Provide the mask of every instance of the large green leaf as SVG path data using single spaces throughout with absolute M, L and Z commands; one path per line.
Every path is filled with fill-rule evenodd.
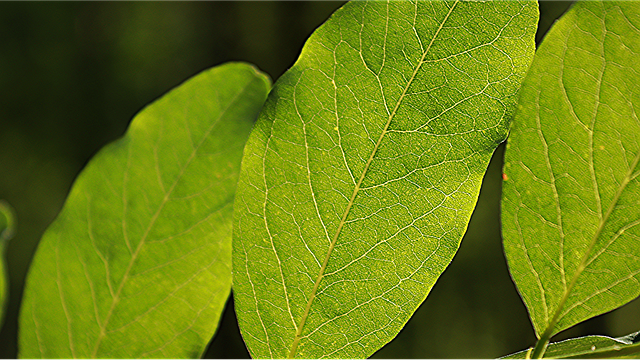
M 20 356 L 29 358 L 42 357 L 84 358 L 199 357 L 213 335 L 230 289 L 231 279 L 231 223 L 234 194 L 244 145 L 270 86 L 268 78 L 247 64 L 231 63 L 210 69 L 187 81 L 139 113 L 132 122 L 125 136 L 98 153 L 77 179 L 62 211 L 43 237 L 30 270 L 20 317 Z
M 275 84 L 245 150 L 235 207 L 233 252 L 234 294 L 239 324 L 250 353 L 255 357 L 325 357 L 358 358 L 369 356 L 397 334 L 423 300 L 455 254 L 475 204 L 483 175 L 494 148 L 505 138 L 518 87 L 532 59 L 537 12 L 536 2 L 382 1 L 356 2 L 346 4 L 309 38 L 297 63 Z
M 7 242 L 12 238 L 15 232 L 15 217 L 13 209 L 9 204 L 2 200 L 0 200 L 0 327 L 1 329 L 4 319 L 4 314 L 8 297 L 8 276 L 4 256 L 4 254 Z
M 549 358 L 636 358 L 640 357 L 640 342 L 638 342 L 640 334 L 638 332 L 619 338 L 614 338 L 603 336 L 589 336 L 571 339 L 549 344 L 544 357 Z M 531 354 L 531 350 L 525 350 L 506 357 L 504 359 L 524 359 Z
M 589 1 L 576 4 L 552 29 L 539 49 L 521 92 L 518 110 L 507 146 L 502 211 L 504 246 L 511 273 L 529 311 L 537 335 L 545 342 L 554 334 L 577 323 L 625 304 L 640 294 L 640 130 L 638 115 L 640 102 L 640 2 Z

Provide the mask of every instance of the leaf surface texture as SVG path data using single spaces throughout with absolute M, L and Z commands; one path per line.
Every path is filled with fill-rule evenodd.
M 268 78 L 247 64 L 230 63 L 207 70 L 190 79 L 143 110 L 134 118 L 125 136 L 101 150 L 78 177 L 60 214 L 44 234 L 29 273 L 20 319 L 20 356 L 30 358 L 180 358 L 199 357 L 214 333 L 231 286 L 231 225 L 233 201 L 243 148 L 270 86 Z
M 527 307 L 537 335 L 547 339 L 552 335 L 582 321 L 614 309 L 632 300 L 640 294 L 640 122 L 637 115 L 640 105 L 640 7 L 637 2 L 587 1 L 577 3 L 551 30 L 540 47 L 521 91 L 518 110 L 507 146 L 504 171 L 507 180 L 504 184 L 502 210 L 504 245 L 512 276 Z
M 538 15 L 536 2 L 380 1 L 347 3 L 308 39 L 296 64 L 278 80 L 265 105 L 245 150 L 234 213 L 234 298 L 241 331 L 252 357 L 366 358 L 395 336 L 427 295 L 456 252 L 476 202 L 483 174 L 494 149 L 506 136 L 518 88 L 533 56 L 533 38 Z

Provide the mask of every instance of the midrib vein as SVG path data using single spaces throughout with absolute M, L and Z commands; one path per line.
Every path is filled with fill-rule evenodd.
M 184 171 L 194 157 L 196 151 L 195 149 L 185 165 L 181 170 L 179 175 L 163 198 L 157 210 L 154 214 L 149 224 L 137 246 L 129 262 L 126 270 L 116 292 L 113 300 L 103 324 L 100 328 L 100 333 L 95 346 L 91 358 L 97 358 L 97 353 L 102 340 L 103 340 L 106 335 L 106 328 L 120 299 L 120 295 L 125 283 L 127 282 L 129 275 L 138 256 L 145 242 L 148 235 L 155 224 L 162 210 L 168 201 L 171 194 L 183 174 Z
M 429 44 L 423 53 L 419 61 L 388 118 L 384 127 L 364 167 L 361 175 L 356 185 L 341 219 L 330 245 L 313 287 L 312 291 L 299 324 L 296 327 L 296 333 L 287 358 L 292 358 L 296 355 L 297 348 L 301 339 L 303 330 L 311 308 L 316 296 L 319 285 L 324 276 L 329 259 L 348 216 L 364 179 L 382 141 L 387 132 L 389 127 L 409 88 L 415 78 L 423 63 L 425 58 L 444 25 L 460 0 L 456 0 L 440 24 L 433 36 Z
M 135 251 L 132 255 L 121 281 L 116 292 L 104 322 L 100 327 L 100 332 L 96 344 L 92 353 L 91 358 L 97 358 L 97 353 L 101 343 L 106 335 L 106 328 L 120 299 L 120 295 L 129 276 L 135 262 L 142 248 L 146 242 L 148 236 L 164 207 L 167 203 L 172 193 L 181 179 L 186 169 L 191 163 L 195 157 L 199 149 L 209 136 L 211 132 L 241 95 L 247 90 L 249 83 L 241 89 L 221 112 L 217 119 L 212 122 L 211 126 L 207 129 L 199 143 L 193 150 L 172 185 L 168 190 L 162 200 L 157 210 L 152 217 L 146 230 L 137 246 Z M 129 147 L 129 152 L 132 150 Z
M 579 277 L 586 268 L 589 262 L 589 259 L 605 226 L 619 199 L 626 187 L 633 179 L 633 172 L 640 161 L 640 151 L 639 149 L 628 171 L 618 189 L 613 199 L 604 216 L 599 223 L 599 225 L 589 245 L 589 246 L 575 272 L 569 285 L 564 292 L 552 319 L 544 333 L 552 334 L 556 324 L 559 319 L 568 298 Z

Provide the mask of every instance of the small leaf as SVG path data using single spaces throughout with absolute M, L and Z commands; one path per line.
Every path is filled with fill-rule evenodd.
M 4 319 L 4 315 L 8 298 L 8 287 L 9 280 L 4 255 L 7 242 L 12 238 L 15 233 L 15 218 L 14 211 L 10 205 L 3 200 L 0 200 L 0 327 L 1 329 Z
M 268 99 L 245 150 L 234 215 L 234 295 L 239 324 L 252 357 L 359 358 L 367 357 L 397 335 L 455 255 L 478 197 L 479 188 L 491 154 L 506 135 L 518 88 L 533 56 L 537 2 L 496 1 L 486 2 L 430 1 L 349 2 L 311 36 L 294 66 L 278 81 Z
M 603 359 L 608 358 L 638 358 L 640 355 L 640 342 L 633 342 L 638 336 L 638 332 L 619 338 L 614 338 L 603 336 L 589 336 L 571 339 L 549 344 L 543 358 L 599 358 Z M 503 358 L 507 359 L 525 359 L 529 350 L 525 350 Z
M 640 295 L 640 123 L 637 112 L 640 108 L 640 6 L 637 2 L 587 1 L 578 3 L 553 27 L 540 47 L 521 91 L 518 110 L 507 146 L 504 171 L 508 178 L 504 183 L 502 210 L 504 245 L 512 276 L 527 307 L 538 337 L 546 342 L 554 334 L 582 321 L 614 309 Z
M 235 189 L 243 147 L 270 86 L 268 78 L 247 64 L 231 63 L 210 69 L 190 79 L 140 112 L 133 120 L 125 136 L 99 152 L 77 179 L 60 214 L 43 236 L 29 273 L 20 319 L 20 357 L 80 358 L 199 357 L 214 333 L 230 289 L 231 279 L 231 216 Z

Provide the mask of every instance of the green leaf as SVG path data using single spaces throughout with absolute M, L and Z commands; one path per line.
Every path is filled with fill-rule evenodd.
M 506 135 L 510 118 L 515 108 L 515 95 L 532 58 L 537 17 L 537 2 L 380 1 L 347 3 L 308 39 L 297 62 L 274 86 L 245 149 L 234 213 L 234 295 L 239 324 L 252 357 L 365 358 L 394 338 L 427 295 L 456 252 L 476 202 L 481 181 L 493 151 Z
M 640 355 L 640 344 L 637 340 L 640 333 L 638 332 L 619 338 L 614 338 L 603 336 L 589 336 L 571 339 L 555 343 L 549 344 L 544 357 L 548 358 L 638 358 Z M 531 350 L 525 350 L 505 357 L 505 359 L 525 359 Z
M 230 289 L 231 279 L 231 232 L 232 206 L 243 147 L 270 87 L 269 79 L 248 64 L 232 63 L 210 69 L 187 81 L 140 112 L 133 120 L 125 136 L 99 152 L 77 179 L 60 214 L 44 235 L 30 269 L 20 319 L 20 357 L 77 358 L 199 357 L 214 333 Z
M 15 232 L 15 218 L 14 211 L 10 205 L 3 200 L 0 200 L 0 327 L 1 329 L 4 319 L 4 315 L 8 298 L 8 285 L 9 281 L 4 255 L 7 242 L 12 238 Z
M 576 4 L 550 31 L 537 53 L 521 92 L 518 109 L 506 150 L 502 213 L 504 245 L 512 276 L 527 307 L 538 337 L 546 342 L 554 334 L 582 321 L 616 308 L 640 295 L 640 164 L 640 124 L 637 111 L 640 107 L 640 4 L 636 2 L 588 1 Z

